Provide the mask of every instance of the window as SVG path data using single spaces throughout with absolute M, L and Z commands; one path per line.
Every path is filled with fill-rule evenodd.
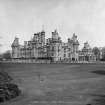
M 68 53 L 68 57 L 70 57 L 70 53 Z
M 64 57 L 66 57 L 66 54 L 64 54 Z
M 69 51 L 72 49 L 68 48 L 68 52 Z
M 64 51 L 66 51 L 66 48 L 64 48 Z
M 66 48 L 64 48 L 64 52 L 66 52 Z
M 54 53 L 52 53 L 52 56 L 54 56 Z
M 54 47 L 52 47 L 52 51 L 54 51 Z

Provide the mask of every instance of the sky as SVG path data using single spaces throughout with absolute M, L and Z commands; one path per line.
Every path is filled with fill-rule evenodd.
M 0 53 L 4 52 L 7 50 L 11 50 L 11 45 L 16 35 L 19 39 L 21 45 L 26 39 L 26 41 L 30 40 L 35 32 L 40 32 L 38 31 L 42 31 L 43 27 L 46 33 L 46 38 L 51 37 L 51 32 L 57 29 L 59 34 L 64 42 L 66 42 L 67 38 L 71 38 L 73 33 L 75 33 L 78 37 L 78 39 L 80 43 L 80 48 L 82 48 L 84 42 L 88 41 L 91 47 L 101 47 L 105 46 L 105 0 L 0 0 Z

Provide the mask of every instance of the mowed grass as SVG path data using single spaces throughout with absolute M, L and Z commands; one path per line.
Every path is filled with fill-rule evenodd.
M 2 69 L 8 72 L 11 77 L 13 77 L 15 83 L 17 83 L 19 87 L 22 91 L 22 95 L 8 102 L 1 104 L 2 105 L 85 105 L 89 103 L 93 105 L 105 105 L 105 65 L 103 64 L 0 64 L 1 69 Z

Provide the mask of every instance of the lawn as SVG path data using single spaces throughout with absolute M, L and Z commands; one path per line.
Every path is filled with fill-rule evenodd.
M 1 104 L 2 105 L 85 105 L 89 103 L 92 105 L 105 105 L 105 65 L 103 64 L 57 64 L 10 64 L 4 63 L 6 64 L 0 64 L 1 69 L 2 69 L 8 72 L 10 76 L 12 76 L 14 80 L 14 82 L 18 84 L 19 87 L 22 91 L 22 95 L 8 102 Z

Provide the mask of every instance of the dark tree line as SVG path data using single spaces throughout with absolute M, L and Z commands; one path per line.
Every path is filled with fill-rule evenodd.
M 92 51 L 93 51 L 93 52 L 96 57 L 96 61 L 99 60 L 100 60 L 100 55 L 101 57 L 100 53 L 101 55 L 99 48 L 98 47 L 94 47 Z
M 94 55 L 96 56 L 96 60 L 105 61 L 105 48 L 104 46 L 101 50 L 97 47 L 94 47 L 93 50 Z
M 11 59 L 11 52 L 9 50 L 4 53 L 0 55 L 1 60 L 2 59 L 9 60 Z
M 105 61 L 105 47 L 103 48 L 102 49 L 102 59 L 100 60 Z

